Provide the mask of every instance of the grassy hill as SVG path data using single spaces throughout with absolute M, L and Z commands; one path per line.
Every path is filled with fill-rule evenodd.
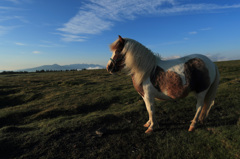
M 196 131 L 189 133 L 188 127 L 195 113 L 196 100 L 191 96 L 177 102 L 165 101 L 157 101 L 156 111 L 157 119 L 161 128 L 150 135 L 144 134 L 145 129 L 142 125 L 147 121 L 148 115 L 143 101 L 133 87 L 131 82 L 131 78 L 123 74 L 115 75 L 110 75 L 104 70 L 89 70 L 78 72 L 58 72 L 0 75 L 0 158 L 94 158 L 135 158 L 139 159 L 144 158 L 181 158 L 185 159 L 194 158 L 212 158 L 225 159 L 240 158 L 240 61 L 231 61 L 227 62 L 217 62 L 221 77 L 220 86 L 217 94 L 216 103 L 211 111 L 207 122 L 203 126 L 199 126 Z

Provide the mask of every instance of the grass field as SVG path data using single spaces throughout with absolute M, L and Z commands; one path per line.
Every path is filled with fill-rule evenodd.
M 0 158 L 29 158 L 33 159 L 40 158 L 64 158 L 68 159 L 75 158 L 111 158 L 118 159 L 132 158 L 137 159 L 146 158 L 197 159 L 195 158 L 208 159 L 240 159 L 240 61 L 231 61 L 227 62 L 218 62 L 221 78 L 215 104 L 210 113 L 208 120 L 204 125 L 199 125 L 195 132 L 187 132 L 190 123 L 195 113 L 196 100 L 192 95 L 176 102 L 170 101 L 156 101 L 157 118 L 160 128 L 150 135 L 144 134 L 145 129 L 142 125 L 148 120 L 148 115 L 143 101 L 133 87 L 131 82 L 131 78 L 121 73 L 118 75 L 110 75 L 104 70 L 88 70 L 77 72 L 57 72 L 18 74 L 0 75 Z

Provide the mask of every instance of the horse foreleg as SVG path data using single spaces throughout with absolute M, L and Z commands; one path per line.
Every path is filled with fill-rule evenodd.
M 151 125 L 151 123 L 149 119 L 143 126 L 147 128 Z
M 158 125 L 158 124 L 155 117 L 155 112 L 154 103 L 154 99 L 148 98 L 149 97 L 144 97 L 144 99 L 147 111 L 148 111 L 149 119 L 144 125 L 144 127 L 145 127 L 149 128 L 144 132 L 148 134 L 152 132 L 153 132 L 153 128 L 157 125 Z

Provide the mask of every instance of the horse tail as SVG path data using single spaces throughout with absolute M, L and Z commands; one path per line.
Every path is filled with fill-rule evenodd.
M 220 78 L 219 71 L 216 65 L 215 66 L 216 75 L 215 78 L 213 82 L 210 86 L 210 88 L 209 88 L 204 100 L 204 105 L 202 109 L 199 117 L 199 121 L 202 122 L 203 122 L 203 120 L 207 118 L 208 115 L 210 110 L 214 104 L 214 102 L 217 90 L 219 83 Z

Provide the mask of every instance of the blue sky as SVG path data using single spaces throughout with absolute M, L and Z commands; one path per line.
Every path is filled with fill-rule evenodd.
M 106 65 L 111 55 L 108 47 L 119 35 L 137 40 L 164 58 L 173 58 L 195 53 L 205 54 L 215 61 L 240 59 L 240 0 L 173 0 L 116 0 L 12 0 L 0 0 L 0 70 L 13 70 L 34 67 L 49 64 L 60 64 L 60 65 L 85 63 Z

